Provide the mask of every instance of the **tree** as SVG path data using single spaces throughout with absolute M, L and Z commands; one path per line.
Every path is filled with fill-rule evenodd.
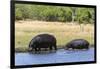
M 15 11 L 16 15 L 15 13 L 15 19 L 18 20 L 22 20 L 22 13 L 18 7 Z
M 76 11 L 77 8 L 75 7 L 71 7 L 72 12 L 71 10 L 72 14 L 72 23 L 75 21 Z
M 79 23 L 79 24 L 94 23 L 94 18 L 95 20 L 94 13 L 95 15 L 94 10 L 93 8 L 84 8 L 80 7 L 82 8 L 78 7 L 71 7 L 57 6 L 53 6 L 45 5 L 47 6 L 43 5 L 36 5 L 22 4 L 16 4 L 15 7 L 15 16 L 16 20 L 22 20 L 29 19 L 36 20 L 49 21 L 53 21 L 68 22 L 75 22 L 75 21 Z

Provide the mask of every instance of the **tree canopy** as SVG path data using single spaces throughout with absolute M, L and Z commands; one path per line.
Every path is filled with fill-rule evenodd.
M 95 20 L 94 15 L 95 13 L 93 8 L 89 8 L 75 7 L 61 6 L 56 6 L 42 5 L 34 5 L 30 4 L 32 5 L 26 4 L 16 4 L 15 7 L 15 20 L 23 20 L 30 19 L 34 20 L 49 21 L 53 21 L 68 22 L 75 22 L 75 21 L 81 24 L 82 23 L 94 23 L 94 18 Z

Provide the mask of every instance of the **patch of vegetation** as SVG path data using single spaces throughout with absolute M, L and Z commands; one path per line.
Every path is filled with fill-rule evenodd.
M 87 39 L 85 40 L 89 41 L 90 44 L 94 44 L 94 36 L 93 38 L 94 34 L 94 29 L 93 25 L 88 24 L 84 26 L 84 30 L 82 33 L 80 30 L 80 26 L 76 24 L 71 25 L 67 23 L 65 24 L 59 23 L 61 22 L 57 23 L 56 22 L 54 23 L 50 22 L 46 22 L 38 21 L 40 22 L 36 21 L 31 21 L 30 25 L 29 23 L 26 23 L 29 21 L 24 21 L 21 23 L 16 22 L 15 25 L 15 51 L 19 52 L 23 52 L 27 51 L 29 43 L 33 37 L 41 33 L 46 33 L 51 34 L 55 36 L 57 40 L 57 44 L 58 48 L 60 48 L 64 47 L 65 44 L 74 39 L 82 38 L 83 39 Z
M 75 7 L 70 7 L 64 6 L 66 7 L 62 6 L 56 6 L 42 5 L 36 5 L 32 4 L 34 5 L 22 4 L 16 4 L 15 7 L 15 19 L 18 20 L 24 20 L 29 19 L 33 20 L 46 21 L 52 21 L 67 22 L 74 22 L 75 21 L 81 23 L 94 23 L 94 18 L 95 20 L 94 15 L 95 13 L 94 8 L 89 8 Z

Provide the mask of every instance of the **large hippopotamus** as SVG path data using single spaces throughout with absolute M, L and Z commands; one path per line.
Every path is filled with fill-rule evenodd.
M 71 48 L 72 49 L 89 49 L 89 42 L 87 40 L 81 39 L 75 39 L 73 40 L 68 43 L 67 43 L 65 48 L 67 49 Z
M 50 50 L 55 49 L 53 50 L 57 50 L 56 42 L 56 38 L 52 35 L 48 34 L 40 34 L 36 36 L 30 41 L 29 46 L 29 50 L 33 51 L 31 50 L 40 51 L 41 51 L 41 48 L 49 48 Z

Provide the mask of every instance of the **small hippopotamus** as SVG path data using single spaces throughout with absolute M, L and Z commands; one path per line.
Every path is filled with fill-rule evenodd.
M 75 39 L 66 44 L 65 48 L 67 49 L 71 48 L 72 49 L 89 49 L 89 42 L 87 40 L 83 39 Z

